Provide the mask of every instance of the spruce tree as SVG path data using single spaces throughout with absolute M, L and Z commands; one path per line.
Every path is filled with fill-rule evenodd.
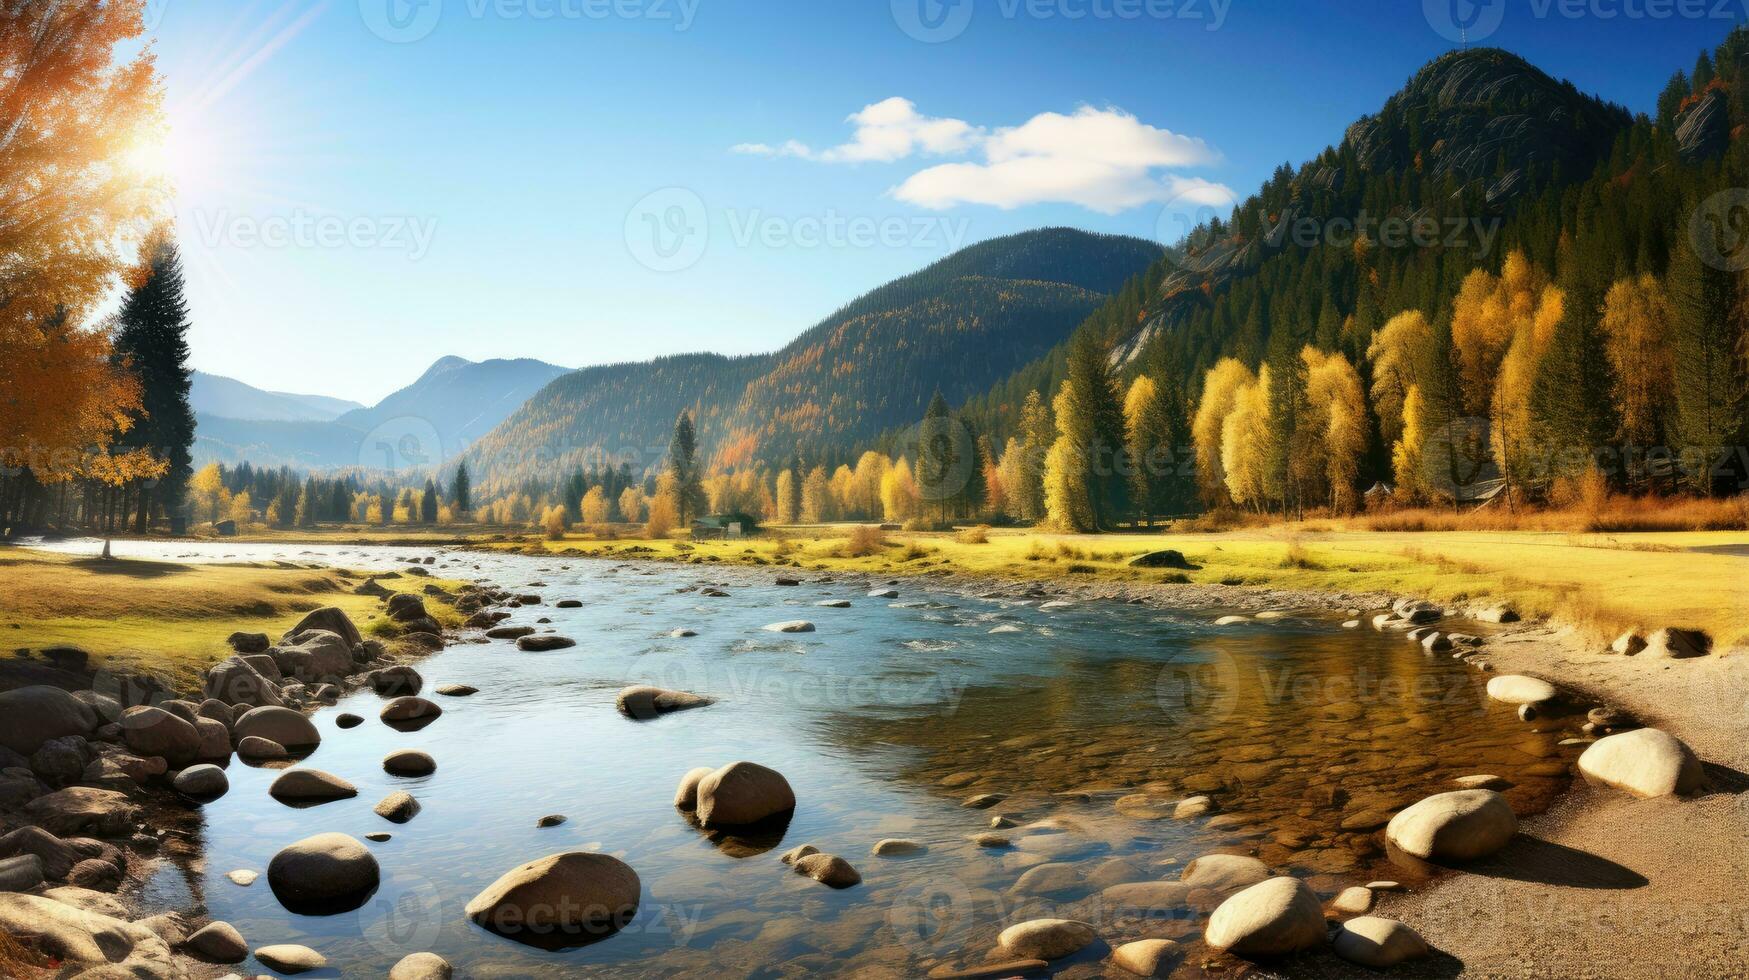
M 1674 338 L 1677 429 L 1683 450 L 1683 463 L 1695 492 L 1712 494 L 1714 469 L 1722 453 L 1744 429 L 1744 385 L 1736 355 L 1743 336 L 1743 314 L 1736 274 L 1703 261 L 1686 242 L 1675 250 L 1671 272 L 1671 293 L 1676 312 Z
M 922 500 L 934 503 L 939 523 L 946 525 L 951 505 L 963 489 L 960 484 L 967 452 L 944 398 L 938 390 L 931 399 L 920 427 L 914 475 Z
M 153 232 L 142 246 L 142 261 L 131 273 L 130 287 L 118 315 L 118 327 L 114 344 L 115 356 L 126 363 L 141 383 L 141 412 L 121 445 L 145 449 L 170 465 L 168 471 L 152 486 L 138 488 L 136 530 L 145 533 L 154 511 L 168 513 L 181 508 L 192 469 L 191 451 L 196 423 L 189 402 L 192 373 L 188 365 L 189 349 L 186 336 L 189 326 L 179 252 L 167 228 Z
M 459 463 L 451 484 L 450 497 L 453 509 L 459 515 L 468 513 L 472 511 L 470 478 L 466 462 Z
M 438 489 L 434 480 L 428 477 L 421 497 L 419 519 L 424 524 L 434 524 L 438 521 L 439 512 Z
M 682 411 L 676 419 L 669 449 L 668 467 L 674 478 L 676 513 L 680 524 L 687 525 L 704 511 L 707 505 L 698 470 L 696 436 L 690 412 Z

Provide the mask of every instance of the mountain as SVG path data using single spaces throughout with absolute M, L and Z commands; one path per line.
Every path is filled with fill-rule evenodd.
M 261 421 L 330 421 L 351 410 L 364 408 L 360 403 L 332 397 L 261 390 L 232 378 L 195 371 L 192 378 L 191 405 L 197 413 L 234 419 Z
M 656 464 L 665 453 L 673 420 L 682 409 L 694 410 L 703 450 L 718 467 L 788 458 L 799 451 L 810 456 L 849 442 L 872 439 L 887 428 L 918 419 L 936 389 L 955 402 L 981 391 L 1052 348 L 1117 288 L 1160 256 L 1161 246 L 1140 239 L 1050 228 L 998 238 L 967 247 L 915 273 L 890 282 L 852 301 L 775 353 L 733 358 L 704 353 L 584 369 L 556 380 L 471 448 L 465 457 L 477 478 L 504 483 L 539 478 L 610 457 L 642 469 Z
M 1372 332 L 1392 313 L 1413 307 L 1431 312 L 1449 303 L 1464 275 L 1479 265 L 1497 269 L 1509 249 L 1524 248 L 1543 268 L 1554 268 L 1563 230 L 1577 225 L 1572 189 L 1606 166 L 1636 125 L 1627 110 L 1583 94 L 1505 50 L 1474 49 L 1446 54 L 1423 67 L 1380 110 L 1349 125 L 1341 142 L 1296 168 L 1285 164 L 1227 219 L 1214 219 L 1195 231 L 1082 325 L 1111 349 L 1113 369 L 1125 378 L 1145 369 L 1172 374 L 1182 390 L 1194 395 L 1208 369 L 1224 355 L 1257 364 L 1280 333 L 1295 351 L 1308 342 L 1361 363 Z M 1023 367 L 965 405 L 971 423 L 1001 439 L 1012 433 L 1026 392 L 1055 390 L 1066 364 L 1066 345 Z M 1354 229 L 1366 225 L 1366 244 L 1357 246 Z
M 461 451 L 516 410 L 531 395 L 569 369 L 530 359 L 471 361 L 452 356 L 439 359 L 414 382 L 370 407 L 356 406 L 329 419 L 244 419 L 197 409 L 196 465 L 212 460 L 232 464 L 247 460 L 258 466 L 287 465 L 302 469 L 389 468 L 430 465 Z

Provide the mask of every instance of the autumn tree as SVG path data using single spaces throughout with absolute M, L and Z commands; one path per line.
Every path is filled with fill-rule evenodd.
M 778 473 L 776 485 L 777 522 L 783 524 L 795 524 L 800 519 L 801 507 L 801 489 L 793 470 L 786 468 Z
M 1102 343 L 1089 331 L 1080 331 L 1071 341 L 1066 376 L 1053 402 L 1058 436 L 1045 460 L 1046 516 L 1053 525 L 1068 530 L 1101 530 L 1123 511 L 1126 496 L 1123 406 L 1107 369 Z
M 1605 346 L 1615 380 L 1613 392 L 1619 427 L 1619 438 L 1629 447 L 1643 451 L 1663 444 L 1670 433 L 1670 418 L 1674 410 L 1675 360 L 1672 344 L 1675 317 L 1672 303 L 1662 283 L 1649 273 L 1616 281 L 1606 294 L 1601 324 L 1606 340 Z
M 1358 509 L 1358 474 L 1367 443 L 1365 395 L 1358 372 L 1342 354 L 1327 354 L 1308 345 L 1302 352 L 1306 382 L 1306 416 L 1300 430 L 1304 434 L 1294 458 L 1295 466 L 1307 468 L 1299 478 L 1323 494 L 1329 507 L 1336 513 L 1349 513 Z
M 802 519 L 809 523 L 823 523 L 832 520 L 830 488 L 829 480 L 823 467 L 815 466 L 803 481 L 801 493 L 801 503 Z
M 1255 374 L 1237 358 L 1224 358 L 1209 371 L 1204 381 L 1203 390 L 1192 424 L 1192 436 L 1195 449 L 1198 488 L 1204 504 L 1213 510 L 1231 502 L 1223 461 L 1223 435 L 1226 419 L 1233 411 L 1240 393 L 1255 382 Z
M 189 492 L 197 513 L 209 521 L 217 522 L 229 507 L 231 495 L 224 483 L 223 471 L 221 465 L 215 462 L 202 467 L 190 480 Z

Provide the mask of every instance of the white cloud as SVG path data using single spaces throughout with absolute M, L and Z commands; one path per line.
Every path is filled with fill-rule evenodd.
M 798 141 L 790 140 L 778 146 L 759 143 L 743 143 L 732 148 L 734 152 L 768 156 L 788 156 L 821 162 L 892 162 L 919 152 L 934 155 L 947 155 L 964 152 L 972 147 L 982 135 L 980 131 L 959 119 L 927 117 L 917 113 L 914 103 L 904 98 L 894 97 L 869 105 L 845 119 L 856 126 L 852 141 L 819 152 Z
M 1227 186 L 1168 171 L 1217 164 L 1221 156 L 1203 140 L 1147 125 L 1121 109 L 1084 106 L 1072 113 L 1042 112 L 1020 125 L 988 131 L 961 120 L 921 116 L 909 100 L 895 97 L 870 105 L 847 119 L 858 127 L 852 141 L 820 152 L 793 140 L 780 145 L 740 144 L 733 151 L 766 156 L 787 156 L 819 162 L 893 162 L 919 153 L 943 156 L 980 153 L 984 162 L 943 163 L 918 171 L 890 191 L 894 198 L 934 210 L 965 204 L 979 204 L 1008 209 L 1041 203 L 1068 203 L 1109 214 L 1152 203 L 1168 202 L 1187 207 L 1228 207 L 1237 198 Z

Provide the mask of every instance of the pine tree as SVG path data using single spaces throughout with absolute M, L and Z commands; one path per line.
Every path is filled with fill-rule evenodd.
M 939 523 L 945 525 L 949 519 L 951 507 L 964 488 L 962 483 L 970 456 L 963 429 L 956 424 L 939 389 L 930 401 L 920 428 L 914 477 L 923 499 L 937 511 Z
M 458 463 L 457 469 L 452 481 L 450 492 L 451 503 L 454 510 L 458 515 L 472 512 L 471 491 L 471 483 L 466 461 Z
M 439 514 L 438 490 L 434 480 L 428 477 L 421 497 L 419 519 L 422 524 L 436 524 Z
M 1071 343 L 1067 376 L 1054 402 L 1058 435 L 1047 460 L 1047 515 L 1061 527 L 1082 530 L 1106 529 L 1125 508 L 1124 424 L 1122 406 L 1108 372 L 1100 342 L 1088 331 L 1079 331 Z
M 141 382 L 141 411 L 122 445 L 145 450 L 169 465 L 154 487 L 140 486 L 137 499 L 136 532 L 145 533 L 154 510 L 166 513 L 181 508 L 190 476 L 195 423 L 189 401 L 192 373 L 188 365 L 188 311 L 184 295 L 184 280 L 178 250 L 167 229 L 158 229 L 143 244 L 140 264 L 130 273 L 130 287 L 119 313 L 114 353 Z
M 1692 247 L 1681 247 L 1674 253 L 1670 289 L 1675 310 L 1674 337 L 1677 427 L 1683 450 L 1683 464 L 1695 492 L 1712 494 L 1715 469 L 1721 452 L 1743 431 L 1744 385 L 1736 355 L 1742 342 L 1744 313 L 1735 274 L 1703 261 Z
M 696 435 L 690 413 L 683 411 L 676 418 L 669 448 L 668 469 L 674 478 L 675 512 L 678 522 L 684 526 L 704 511 L 708 505 L 701 483 L 701 475 L 696 457 L 697 449 Z

